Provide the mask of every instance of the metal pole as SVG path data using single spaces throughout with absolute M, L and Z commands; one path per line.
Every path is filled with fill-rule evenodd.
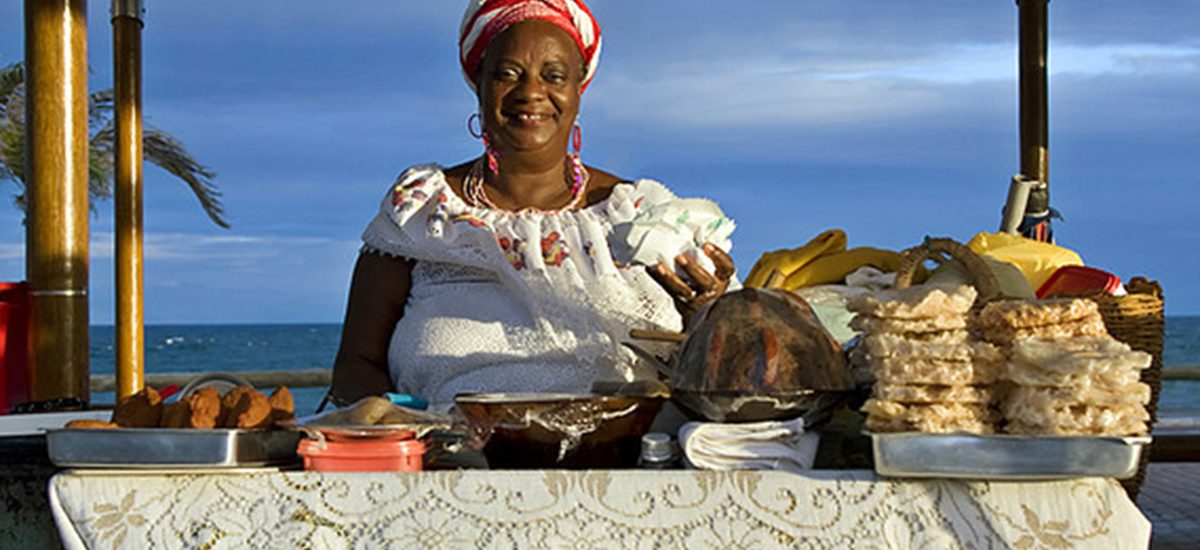
M 1050 209 L 1048 178 L 1048 80 L 1047 76 L 1048 42 L 1048 5 L 1050 0 L 1017 0 L 1019 11 L 1019 76 L 1021 173 L 1025 179 L 1037 182 L 1030 191 L 1025 211 L 1027 215 L 1047 215 Z
M 144 343 L 143 164 L 141 36 L 144 10 L 141 0 L 113 0 L 111 8 L 113 32 L 115 106 L 115 281 L 116 318 L 115 323 L 115 361 L 118 399 L 141 391 L 144 385 Z
M 31 350 L 30 357 L 31 401 L 60 398 L 89 400 L 88 303 L 87 299 L 89 248 L 88 190 L 88 110 L 86 40 L 86 0 L 25 0 L 25 55 L 27 75 L 26 171 L 28 198 L 26 274 L 32 288 Z

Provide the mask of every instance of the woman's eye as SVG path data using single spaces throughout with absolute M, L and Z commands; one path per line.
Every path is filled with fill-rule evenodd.
M 495 78 L 499 80 L 514 80 L 519 77 L 519 73 L 515 69 L 507 68 L 502 69 L 498 69 L 495 73 Z
M 562 83 L 566 81 L 566 74 L 559 72 L 553 72 L 545 74 L 543 78 L 548 82 L 555 83 Z

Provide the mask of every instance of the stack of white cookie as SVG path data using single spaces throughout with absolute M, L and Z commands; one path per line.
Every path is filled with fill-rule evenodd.
M 1008 353 L 1017 341 L 1026 338 L 1060 339 L 1076 337 L 1109 337 L 1095 301 L 1085 299 L 1050 299 L 1046 300 L 1004 300 L 990 303 L 983 307 L 973 321 L 973 328 L 981 338 L 999 346 Z
M 956 432 L 993 433 L 998 414 L 993 407 L 994 393 L 991 385 L 1003 369 L 1003 357 L 993 346 L 973 339 L 967 329 L 967 315 L 976 297 L 976 291 L 970 286 L 937 286 L 929 285 L 862 295 L 849 300 L 848 307 L 857 314 L 850 326 L 863 333 L 859 351 L 875 379 L 872 398 L 864 405 L 867 429 L 878 432 L 916 431 L 934 433 Z
M 1152 358 L 1149 354 L 1133 350 L 1108 335 L 1095 303 L 1085 299 L 997 302 L 984 307 L 976 320 L 975 327 L 983 338 L 1005 346 L 1009 357 L 1003 378 L 1009 384 L 1001 408 L 1004 415 L 1006 433 L 1048 435 L 1132 436 L 1147 434 L 1149 416 L 1145 408 L 1150 398 L 1150 388 L 1139 380 L 1141 371 L 1150 366 Z

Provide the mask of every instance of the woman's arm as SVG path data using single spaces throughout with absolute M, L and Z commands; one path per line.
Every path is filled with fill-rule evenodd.
M 339 349 L 334 364 L 330 394 L 335 405 L 344 406 L 368 395 L 378 395 L 392 390 L 387 358 L 389 345 L 396 322 L 401 318 L 411 285 L 413 261 L 364 251 L 358 258 L 352 279 Z

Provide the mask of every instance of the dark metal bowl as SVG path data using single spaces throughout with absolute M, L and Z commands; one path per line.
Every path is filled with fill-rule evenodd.
M 485 442 L 483 451 L 492 469 L 530 469 L 553 468 L 580 469 L 635 467 L 639 456 L 641 436 L 647 433 L 664 400 L 658 397 L 560 394 L 464 394 L 456 397 L 456 407 L 469 423 L 473 434 Z

